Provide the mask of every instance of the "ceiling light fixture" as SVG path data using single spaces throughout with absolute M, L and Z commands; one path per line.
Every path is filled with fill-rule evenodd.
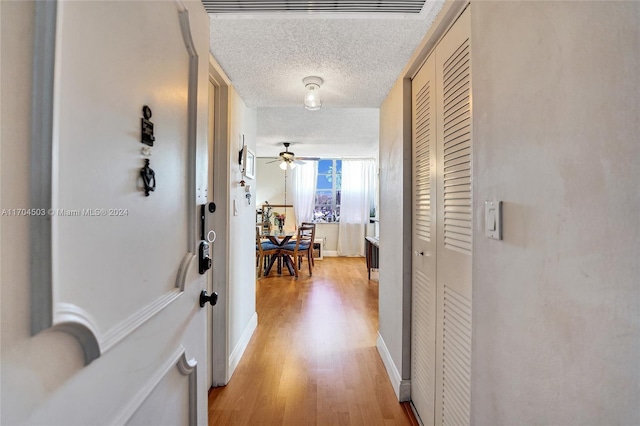
M 320 86 L 323 82 L 322 78 L 314 76 L 304 77 L 303 82 L 307 91 L 304 98 L 304 107 L 308 110 L 315 111 L 321 109 L 321 103 L 319 91 Z
M 291 160 L 283 160 L 279 165 L 279 167 L 283 170 L 287 170 L 287 164 L 292 171 L 296 166 L 296 164 Z

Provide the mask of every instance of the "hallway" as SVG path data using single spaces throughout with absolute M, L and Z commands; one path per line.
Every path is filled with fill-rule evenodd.
M 305 268 L 297 282 L 287 275 L 279 277 L 272 272 L 270 277 L 260 279 L 257 284 L 257 308 L 259 325 L 229 384 L 225 387 L 213 389 L 209 396 L 209 424 L 360 425 L 410 425 L 410 420 L 397 400 L 375 346 L 378 324 L 378 280 L 368 280 L 364 258 L 326 258 L 316 262 L 313 277 L 309 277 Z

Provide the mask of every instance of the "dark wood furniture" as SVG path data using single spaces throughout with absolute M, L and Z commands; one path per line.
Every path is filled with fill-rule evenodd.
M 279 231 L 273 231 L 268 233 L 263 233 L 261 236 L 268 239 L 270 243 L 278 247 L 278 251 L 272 256 L 270 256 L 269 262 L 266 268 L 264 275 L 268 275 L 275 262 L 278 261 L 278 273 L 281 274 L 282 262 L 286 267 L 291 275 L 295 275 L 295 269 L 292 261 L 288 253 L 283 252 L 284 247 L 296 233 L 279 233 Z
M 379 268 L 379 238 L 371 237 L 365 237 L 366 255 L 366 261 L 368 272 L 368 279 L 371 279 L 371 268 Z
M 280 248 L 279 246 L 274 244 L 270 241 L 264 241 L 262 235 L 263 237 L 263 228 L 260 224 L 256 224 L 256 252 L 258 268 L 257 273 L 257 277 L 260 278 L 264 271 L 264 260 L 265 258 L 269 259 L 271 265 L 273 260 L 279 254 Z
M 290 242 L 282 247 L 281 252 L 284 255 L 289 255 L 293 259 L 293 263 L 295 276 L 297 279 L 299 275 L 299 266 L 301 266 L 301 257 L 306 255 L 308 264 L 309 274 L 312 277 L 312 270 L 313 262 L 312 255 L 313 243 L 315 235 L 315 225 L 311 226 L 307 225 L 298 226 L 296 242 Z
M 316 224 L 311 222 L 302 222 L 301 225 L 304 226 L 312 227 L 313 228 L 312 237 L 311 239 L 312 243 L 310 247 L 311 256 L 311 265 L 315 267 L 314 253 L 315 243 L 316 245 L 315 238 Z

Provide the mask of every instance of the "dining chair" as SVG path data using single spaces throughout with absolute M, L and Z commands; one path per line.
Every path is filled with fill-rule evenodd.
M 309 275 L 312 276 L 312 258 L 313 240 L 315 236 L 315 226 L 302 225 L 298 227 L 296 240 L 288 243 L 283 246 L 280 252 L 282 254 L 291 256 L 296 279 L 298 278 L 301 265 L 302 256 L 306 253 L 309 271 Z
M 301 225 L 304 226 L 309 226 L 313 227 L 312 243 L 311 248 L 311 254 L 312 252 L 311 258 L 311 262 L 312 266 L 315 266 L 315 262 L 313 252 L 313 245 L 315 241 L 315 237 L 316 223 L 310 222 L 302 222 Z
M 260 222 L 256 222 L 256 227 L 259 227 L 259 231 L 262 235 L 261 239 L 262 239 L 264 243 L 265 238 L 264 235 L 271 232 L 271 223 L 267 221 L 264 221 Z M 256 266 L 258 266 L 259 257 L 258 255 L 258 251 L 256 248 Z M 268 255 L 266 258 L 268 259 Z
M 268 257 L 274 255 L 278 255 L 280 252 L 280 247 L 268 241 L 263 241 L 262 238 L 263 229 L 260 225 L 256 225 L 256 253 L 258 266 L 257 275 L 258 279 L 263 275 L 265 263 L 264 262 L 265 257 Z

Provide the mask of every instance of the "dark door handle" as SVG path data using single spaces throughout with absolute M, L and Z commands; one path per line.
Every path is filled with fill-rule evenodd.
M 214 292 L 210 295 L 208 295 L 206 290 L 202 290 L 200 294 L 199 303 L 201 308 L 204 307 L 207 302 L 209 302 L 212 306 L 216 305 L 218 299 L 218 295 L 217 292 Z

